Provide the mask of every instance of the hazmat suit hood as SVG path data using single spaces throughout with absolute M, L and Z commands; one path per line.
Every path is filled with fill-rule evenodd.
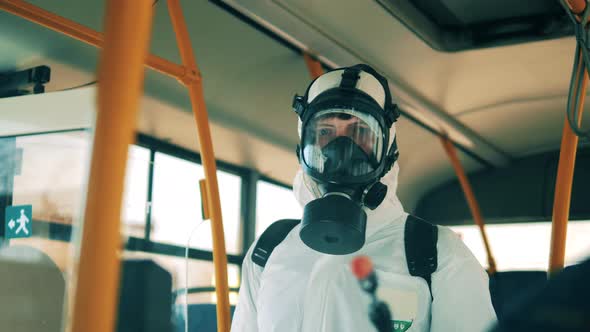
M 400 218 L 406 214 L 396 192 L 398 183 L 399 165 L 396 161 L 390 171 L 381 178 L 381 182 L 388 187 L 386 198 L 374 211 L 366 207 L 363 208 L 367 215 L 366 239 L 380 230 L 393 225 L 402 223 L 405 218 Z M 293 183 L 293 192 L 296 198 L 302 207 L 315 199 L 321 197 L 317 187 L 317 183 L 300 168 L 296 174 Z M 394 139 L 396 134 L 396 126 L 394 123 L 390 130 L 390 146 Z M 301 128 L 298 132 L 301 133 Z

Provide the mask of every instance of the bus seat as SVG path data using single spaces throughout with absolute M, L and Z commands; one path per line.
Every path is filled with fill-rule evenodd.
M 490 276 L 489 284 L 492 301 L 494 308 L 499 319 L 501 319 L 512 304 L 518 302 L 518 299 L 529 291 L 537 290 L 543 287 L 547 281 L 547 273 L 544 271 L 505 271 L 503 272 L 497 272 Z
M 56 264 L 44 252 L 32 247 L 21 245 L 14 245 L 0 248 L 0 330 L 16 332 L 31 332 L 36 331 L 61 332 L 65 293 L 65 278 Z
M 201 303 L 197 304 L 189 304 L 188 308 L 189 323 L 188 332 L 217 332 L 217 324 L 216 305 L 208 303 Z M 176 320 L 177 324 L 176 328 L 176 332 L 184 332 L 184 307 L 181 303 L 176 306 Z M 234 314 L 235 307 L 231 305 L 230 310 L 231 317 Z
M 540 332 L 548 331 L 573 332 L 585 332 L 590 331 L 590 285 L 590 258 L 582 263 L 568 266 L 537 289 L 526 291 L 522 297 L 505 310 L 504 315 L 499 321 L 498 326 L 492 331 L 497 332 L 535 331 Z
M 133 331 L 154 332 L 173 332 L 172 315 L 172 277 L 169 272 L 151 260 L 141 259 L 128 259 L 123 261 L 122 270 L 122 275 L 120 285 L 120 297 L 118 311 L 117 332 L 129 332 Z

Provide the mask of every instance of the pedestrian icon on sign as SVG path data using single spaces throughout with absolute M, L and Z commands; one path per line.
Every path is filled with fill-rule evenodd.
M 25 235 L 29 235 L 30 232 L 29 231 L 26 226 L 30 221 L 27 217 L 24 212 L 24 209 L 21 209 L 20 212 L 20 216 L 17 220 L 17 222 L 19 225 L 19 226 L 16 230 L 15 234 L 20 234 L 18 233 L 22 230 Z
M 5 226 L 6 238 L 21 238 L 30 237 L 32 234 L 32 205 L 21 205 L 19 206 L 11 206 L 6 208 L 5 215 Z

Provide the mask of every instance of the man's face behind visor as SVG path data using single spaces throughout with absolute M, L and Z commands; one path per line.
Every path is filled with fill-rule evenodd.
M 343 136 L 351 138 L 358 146 L 362 148 L 367 155 L 374 155 L 373 147 L 375 143 L 375 135 L 367 123 L 357 117 L 344 113 L 340 113 L 336 114 L 327 114 L 318 118 L 315 126 L 316 130 L 315 134 L 318 146 L 322 148 L 335 139 L 336 137 Z
M 373 171 L 378 165 L 382 152 L 382 134 L 377 121 L 370 116 L 347 110 L 332 110 L 319 112 L 309 122 L 304 133 L 304 159 L 308 166 L 321 173 L 327 173 L 343 175 L 362 175 Z

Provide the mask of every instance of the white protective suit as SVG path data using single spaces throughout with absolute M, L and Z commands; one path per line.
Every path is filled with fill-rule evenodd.
M 376 331 L 369 319 L 369 296 L 364 293 L 350 271 L 350 262 L 356 255 L 368 255 L 372 260 L 379 280 L 378 297 L 389 305 L 394 321 L 394 331 L 471 332 L 486 331 L 496 319 L 489 292 L 487 274 L 458 236 L 446 227 L 439 227 L 438 246 L 438 269 L 432 276 L 432 299 L 426 281 L 422 278 L 410 276 L 406 262 L 404 244 L 404 228 L 407 215 L 396 195 L 397 179 L 399 168 L 397 163 L 381 181 L 388 186 L 388 193 L 383 203 L 375 211 L 367 210 L 366 244 L 356 253 L 340 256 L 319 253 L 306 246 L 299 237 L 300 226 L 295 227 L 282 242 L 275 248 L 264 269 L 251 261 L 253 244 L 244 259 L 239 297 L 231 328 L 231 332 L 288 332 L 292 331 L 319 332 L 345 332 Z M 302 207 L 315 198 L 304 181 L 304 177 L 301 170 L 294 179 L 294 192 Z

